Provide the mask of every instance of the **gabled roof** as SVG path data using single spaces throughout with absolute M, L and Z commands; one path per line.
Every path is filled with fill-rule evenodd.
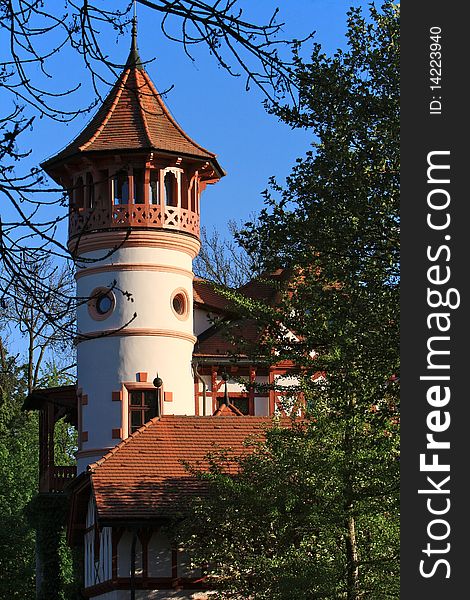
M 230 312 L 230 304 L 229 300 L 219 293 L 212 282 L 203 279 L 199 277 L 195 277 L 193 281 L 193 291 L 194 303 L 198 306 L 209 311 L 215 310 L 217 312 Z M 232 307 L 232 313 L 233 311 L 233 305 Z
M 226 174 L 216 160 L 216 155 L 199 145 L 188 136 L 173 118 L 143 67 L 139 58 L 133 36 L 133 42 L 126 66 L 109 94 L 90 122 L 74 140 L 64 149 L 41 164 L 46 171 L 57 164 L 74 156 L 92 152 L 141 151 L 149 152 L 153 151 L 173 154 L 208 161 L 219 178 Z
M 224 323 L 215 325 L 200 334 L 195 345 L 193 353 L 195 357 L 215 357 L 226 356 L 234 353 L 239 354 L 240 348 L 232 340 L 237 339 L 242 343 L 253 345 L 258 341 L 262 332 L 254 320 L 240 320 L 230 324 L 230 331 L 224 331 Z
M 189 498 L 205 493 L 205 486 L 185 469 L 183 462 L 206 464 L 206 457 L 211 451 L 230 448 L 238 454 L 248 451 L 243 444 L 248 437 L 263 437 L 263 430 L 273 422 L 270 417 L 230 416 L 207 417 L 166 415 L 152 420 L 114 448 L 100 460 L 88 467 L 95 496 L 98 518 L 103 521 L 111 520 L 152 520 L 177 514 L 187 503 Z
M 288 282 L 291 275 L 290 270 L 280 268 L 272 272 L 266 273 L 251 280 L 237 289 L 239 293 L 249 298 L 256 300 L 261 300 L 271 305 L 275 304 L 278 300 L 281 288 Z
M 225 317 L 235 319 L 230 324 L 230 338 L 224 329 L 228 325 L 223 319 L 209 327 L 199 334 L 194 350 L 194 357 L 215 357 L 226 356 L 234 353 L 239 354 L 240 349 L 230 340 L 235 339 L 251 345 L 257 344 L 263 332 L 254 320 L 239 317 L 235 307 L 209 282 L 196 277 L 193 283 L 195 305 L 209 312 L 216 312 Z M 274 306 L 279 302 L 281 291 L 289 281 L 290 273 L 287 269 L 278 269 L 270 273 L 254 278 L 236 290 L 240 294 L 248 298 Z
M 244 416 L 242 412 L 232 403 L 228 404 L 224 402 L 219 407 L 215 412 L 213 416 L 216 417 L 226 416 L 229 417 L 237 417 Z

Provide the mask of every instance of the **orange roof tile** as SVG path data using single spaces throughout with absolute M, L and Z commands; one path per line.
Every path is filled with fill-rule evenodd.
M 269 417 L 231 416 L 206 417 L 169 415 L 154 419 L 118 445 L 101 459 L 89 467 L 99 518 L 103 520 L 145 520 L 168 516 L 176 513 L 184 507 L 189 498 L 197 494 L 204 494 L 204 485 L 188 473 L 182 462 L 205 464 L 205 457 L 211 451 L 230 448 L 238 454 L 244 451 L 244 441 L 251 436 L 263 436 L 263 429 L 272 424 Z
M 276 303 L 280 288 L 289 278 L 290 274 L 288 270 L 280 268 L 273 272 L 264 274 L 251 280 L 242 286 L 238 288 L 238 292 L 247 297 L 257 300 L 262 300 L 270 304 Z
M 240 348 L 240 344 L 249 344 L 250 347 L 258 341 L 262 332 L 256 322 L 251 320 L 241 320 L 231 324 L 231 328 L 229 332 L 224 332 L 223 325 L 215 326 L 203 332 L 199 337 L 195 345 L 193 354 L 197 357 L 201 356 L 225 356 L 229 354 L 239 354 Z M 239 340 L 237 344 L 232 342 L 233 337 Z
M 210 162 L 218 177 L 222 177 L 225 173 L 218 163 L 215 154 L 207 150 L 192 140 L 175 121 L 141 64 L 135 49 L 131 47 L 131 52 L 123 72 L 103 103 L 89 123 L 75 139 L 64 149 L 41 164 L 45 170 L 64 160 L 80 154 L 97 151 L 124 151 L 128 150 L 159 151 L 205 160 Z
M 214 417 L 226 416 L 229 417 L 243 416 L 243 414 L 233 403 L 227 404 L 224 401 L 214 413 Z
M 219 293 L 212 282 L 197 277 L 193 280 L 193 288 L 194 302 L 199 305 L 207 309 L 214 309 L 218 311 L 230 311 L 230 304 L 229 300 Z

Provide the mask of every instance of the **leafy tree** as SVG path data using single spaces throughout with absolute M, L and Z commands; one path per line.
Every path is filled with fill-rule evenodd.
M 26 412 L 21 409 L 28 390 L 29 365 L 20 363 L 17 357 L 11 356 L 0 339 L 0 573 L 0 598 L 16 598 L 23 600 L 35 597 L 36 553 L 36 527 L 46 534 L 46 545 L 50 546 L 55 538 L 60 546 L 58 556 L 57 583 L 56 589 L 48 591 L 47 597 L 71 598 L 71 593 L 65 597 L 61 591 L 64 585 L 70 592 L 73 588 L 72 559 L 64 538 L 66 499 L 56 494 L 54 498 L 38 496 L 38 464 L 39 430 L 38 415 L 36 411 Z M 57 464 L 73 464 L 72 452 L 76 441 L 76 433 L 62 420 L 56 424 L 55 437 L 55 453 Z M 53 364 L 46 364 L 47 373 L 40 374 L 49 385 L 59 385 L 69 383 Z M 50 519 L 41 530 L 37 523 L 44 523 L 44 515 Z
M 29 524 L 24 509 L 37 491 L 38 481 L 38 458 L 37 454 L 38 436 L 38 420 L 36 414 L 24 414 L 21 409 L 26 389 L 26 380 L 21 368 L 14 357 L 10 356 L 0 340 L 0 564 L 0 597 L 22 599 L 34 597 L 35 584 L 34 580 L 35 558 L 34 533 Z
M 209 507 L 220 493 L 219 512 L 196 509 L 196 529 L 186 531 L 187 543 L 209 570 L 214 584 L 222 589 L 222 597 L 372 599 L 398 597 L 398 412 L 399 338 L 398 318 L 399 230 L 399 8 L 387 1 L 380 10 L 371 5 L 368 16 L 353 8 L 349 13 L 346 49 L 328 57 L 317 44 L 308 63 L 297 54 L 295 78 L 300 90 L 299 107 L 269 107 L 272 112 L 291 126 L 310 128 L 318 138 L 310 152 L 296 163 L 284 189 L 273 180 L 270 192 L 266 193 L 266 205 L 256 223 L 248 223 L 237 237 L 247 252 L 256 256 L 266 270 L 283 266 L 291 275 L 277 306 L 271 307 L 230 294 L 243 316 L 256 319 L 264 332 L 257 350 L 273 362 L 289 358 L 302 369 L 298 389 L 306 404 L 306 424 L 283 432 L 268 432 L 267 442 L 248 459 L 238 460 L 239 476 L 227 477 L 223 461 L 214 461 L 209 477 L 216 495 L 210 496 Z

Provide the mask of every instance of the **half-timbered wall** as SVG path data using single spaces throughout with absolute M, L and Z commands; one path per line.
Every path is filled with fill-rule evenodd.
M 95 586 L 112 579 L 112 531 L 110 527 L 104 527 L 99 529 L 96 522 L 96 509 L 94 500 L 92 497 L 89 502 L 86 523 L 85 537 L 84 576 L 85 587 Z

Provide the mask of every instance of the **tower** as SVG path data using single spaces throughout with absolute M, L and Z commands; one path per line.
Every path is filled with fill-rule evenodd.
M 191 363 L 194 341 L 192 306 L 192 260 L 200 249 L 199 234 L 200 196 L 207 184 L 216 183 L 224 174 L 215 155 L 194 142 L 173 119 L 142 65 L 137 48 L 134 23 L 131 50 L 122 74 L 89 124 L 65 149 L 43 163 L 44 170 L 68 192 L 70 201 L 68 246 L 76 261 L 77 296 L 81 299 L 77 311 L 77 355 L 79 451 L 77 455 L 78 473 L 151 418 L 163 414 L 194 415 L 194 387 Z

